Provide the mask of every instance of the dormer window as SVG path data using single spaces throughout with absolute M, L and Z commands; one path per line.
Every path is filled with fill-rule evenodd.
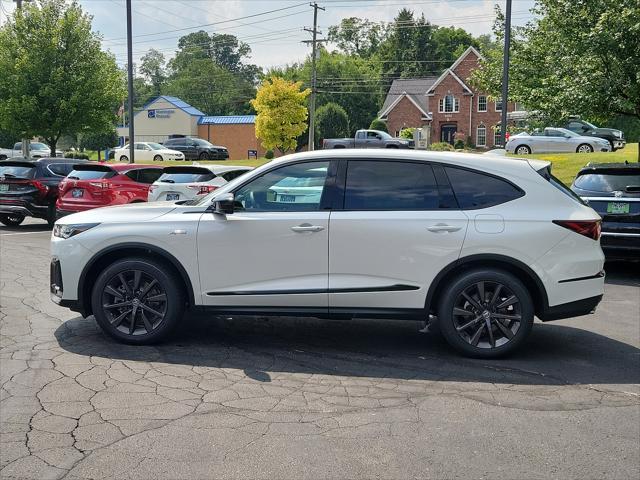
M 454 96 L 449 94 L 439 100 L 439 113 L 455 113 L 459 112 L 459 99 L 455 98 Z

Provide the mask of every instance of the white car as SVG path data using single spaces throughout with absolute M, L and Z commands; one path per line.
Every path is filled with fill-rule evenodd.
M 152 142 L 137 142 L 134 144 L 135 150 L 135 161 L 156 161 L 173 160 L 180 161 L 185 159 L 184 153 L 174 150 L 169 149 L 158 143 Z M 129 146 L 127 143 L 125 146 L 114 150 L 114 160 L 122 162 L 128 162 L 130 153 Z
M 505 147 L 507 153 L 514 153 L 520 155 L 535 153 L 577 153 L 608 152 L 612 149 L 609 141 L 601 138 L 589 136 L 582 136 L 565 128 L 545 128 L 544 131 L 537 131 L 530 134 L 524 132 L 510 137 Z
M 550 163 L 461 153 L 345 149 L 301 153 L 274 160 L 189 203 L 162 202 L 96 209 L 64 217 L 56 223 L 52 236 L 51 299 L 85 316 L 93 315 L 102 329 L 117 340 L 132 344 L 146 344 L 170 337 L 170 332 L 181 323 L 185 308 L 207 310 L 213 314 L 290 315 L 347 318 L 357 317 L 426 320 L 431 314 L 448 343 L 464 354 L 487 358 L 503 355 L 520 347 L 530 332 L 535 316 L 546 321 L 591 313 L 602 299 L 604 283 L 603 256 L 599 241 L 601 217 L 550 174 Z M 320 171 L 324 176 L 321 195 L 312 202 L 294 202 L 269 195 L 273 186 L 288 178 L 315 183 Z
M 191 166 L 174 166 L 164 168 L 162 176 L 150 186 L 148 197 L 148 202 L 161 201 L 174 201 L 195 199 L 198 195 L 208 194 L 239 176 L 253 169 L 252 167 L 224 165 L 208 165 L 204 166 L 195 165 Z

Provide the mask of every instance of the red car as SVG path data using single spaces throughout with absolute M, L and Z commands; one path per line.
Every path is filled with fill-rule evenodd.
M 69 214 L 100 207 L 141 202 L 147 202 L 149 187 L 162 175 L 163 167 L 154 165 L 134 164 L 101 164 L 90 163 L 74 165 L 74 169 L 59 185 L 59 194 L 56 204 L 58 218 Z

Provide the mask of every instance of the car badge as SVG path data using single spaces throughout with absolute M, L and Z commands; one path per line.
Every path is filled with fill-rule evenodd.
M 623 192 L 621 191 L 614 191 L 613 193 L 616 198 L 622 197 L 623 196 Z

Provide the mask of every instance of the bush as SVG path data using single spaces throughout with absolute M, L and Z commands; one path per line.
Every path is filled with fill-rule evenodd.
M 63 153 L 65 158 L 80 159 L 89 160 L 89 156 L 85 153 L 73 151 L 68 151 Z
M 383 131 L 388 133 L 387 125 L 385 121 L 378 118 L 375 118 L 371 123 L 369 127 L 369 129 Z
M 270 160 L 274 158 L 274 154 L 273 150 L 267 150 L 265 153 L 265 159 Z
M 471 136 L 467 136 L 466 138 L 465 147 L 468 149 L 474 149 L 475 147 L 475 146 L 472 141 L 472 137 Z
M 315 115 L 316 119 L 316 145 L 317 147 L 321 139 L 349 137 L 349 119 L 347 114 L 343 107 L 333 102 L 330 102 L 318 108 Z
M 465 142 L 461 139 L 459 139 L 455 141 L 454 146 L 455 149 L 464 149 L 465 147 Z
M 406 129 L 402 129 L 399 135 L 400 138 L 409 139 L 409 140 L 413 139 L 415 128 L 404 128 Z
M 437 142 L 435 143 L 434 143 L 429 146 L 429 150 L 436 151 L 453 151 L 454 149 L 452 145 L 446 142 Z

